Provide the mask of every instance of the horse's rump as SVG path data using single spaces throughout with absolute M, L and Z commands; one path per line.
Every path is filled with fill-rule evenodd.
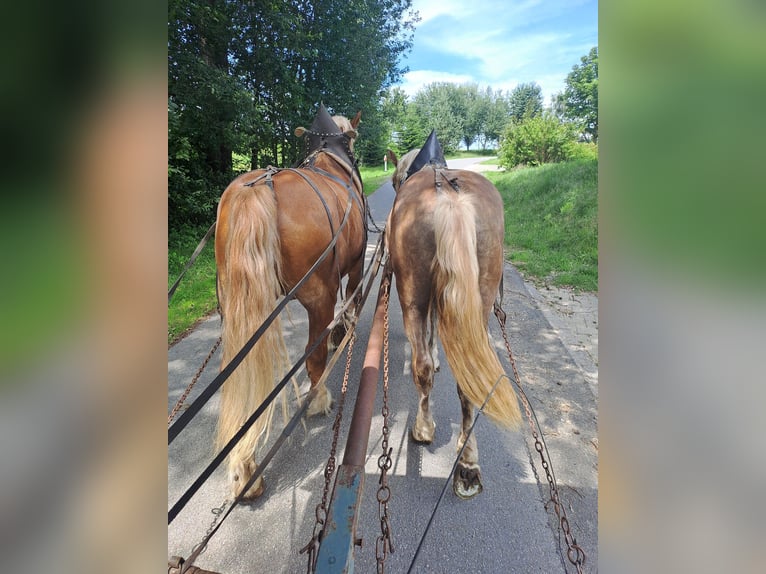
M 426 167 L 409 178 L 398 191 L 391 219 L 391 251 L 394 268 L 402 271 L 403 260 L 410 266 L 430 269 L 429 275 L 400 272 L 396 279 L 420 284 L 403 288 L 427 289 L 425 282 L 429 281 L 438 318 L 438 331 L 450 367 L 461 390 L 475 406 L 480 407 L 497 380 L 504 375 L 504 371 L 489 341 L 487 319 L 502 278 L 504 229 L 503 204 L 498 192 L 486 178 L 470 171 Z M 496 423 L 511 427 L 517 426 L 521 418 L 516 396 L 508 381 L 500 381 L 485 408 L 486 414 Z

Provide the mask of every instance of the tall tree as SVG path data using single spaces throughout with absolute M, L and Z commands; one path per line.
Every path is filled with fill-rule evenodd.
M 252 167 L 293 164 L 301 155 L 300 141 L 292 134 L 295 127 L 310 122 L 320 102 L 324 102 L 331 112 L 349 116 L 361 110 L 363 116 L 359 149 L 366 154 L 377 154 L 382 145 L 378 140 L 386 138 L 382 115 L 375 113 L 381 92 L 407 72 L 399 63 L 402 54 L 411 48 L 414 25 L 418 17 L 411 9 L 412 0 L 230 0 L 170 0 L 168 14 L 169 112 L 169 207 L 171 220 L 187 221 L 194 205 L 206 206 L 196 215 L 209 220 L 222 187 L 232 178 L 232 151 L 251 157 Z M 360 143 L 366 133 L 377 142 Z
M 581 63 L 574 66 L 568 75 L 565 83 L 564 100 L 564 116 L 580 123 L 586 139 L 597 142 L 598 138 L 598 47 L 593 47 L 586 56 L 581 57 Z
M 478 84 L 466 84 L 458 87 L 458 93 L 464 103 L 465 114 L 463 124 L 463 142 L 469 151 L 471 146 L 477 140 L 482 132 L 487 110 L 484 100 L 479 92 Z
M 407 96 L 403 89 L 399 87 L 393 87 L 384 91 L 381 101 L 381 111 L 385 120 L 387 129 L 387 138 L 386 147 L 394 150 L 399 156 L 409 150 L 403 144 L 403 138 L 407 123 L 407 107 L 408 105 Z
M 213 215 L 216 196 L 209 190 L 221 188 L 232 176 L 232 152 L 240 143 L 237 125 L 248 122 L 242 118 L 252 115 L 254 109 L 247 90 L 231 73 L 229 55 L 231 44 L 230 26 L 232 18 L 231 5 L 223 0 L 190 1 L 186 0 L 171 0 L 169 7 L 168 59 L 169 129 L 169 201 L 171 224 L 177 219 L 195 222 L 205 222 Z
M 491 144 L 495 144 L 499 141 L 500 137 L 509 121 L 510 115 L 510 108 L 509 101 L 503 94 L 502 90 L 498 90 L 495 94 L 488 86 L 486 93 L 486 97 L 489 101 L 487 114 L 483 131 L 484 145 Z
M 445 82 L 436 82 L 427 85 L 416 94 L 413 104 L 414 110 L 421 118 L 421 123 L 425 128 L 425 136 L 434 128 L 445 152 L 457 150 L 463 138 L 463 127 L 465 115 L 465 106 L 464 101 L 460 96 L 456 85 Z M 424 143 L 425 137 L 415 145 L 417 148 Z
M 510 113 L 514 122 L 520 123 L 527 119 L 541 115 L 543 110 L 543 99 L 541 87 L 534 82 L 530 83 L 523 83 L 516 86 L 512 91 L 509 98 Z

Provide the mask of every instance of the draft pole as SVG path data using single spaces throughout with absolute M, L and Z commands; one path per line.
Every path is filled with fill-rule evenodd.
M 357 395 L 342 463 L 338 470 L 329 508 L 327 521 L 321 539 L 316 566 L 316 574 L 354 573 L 354 551 L 356 546 L 361 546 L 362 541 L 356 537 L 358 510 L 363 490 L 365 473 L 364 464 L 368 446 L 371 421 L 379 378 L 386 306 L 383 302 L 390 291 L 392 270 L 387 262 L 381 280 L 371 332 L 367 347 Z

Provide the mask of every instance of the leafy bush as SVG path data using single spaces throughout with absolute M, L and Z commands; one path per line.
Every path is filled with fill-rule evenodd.
M 570 147 L 568 160 L 598 160 L 598 146 L 596 143 L 588 142 L 573 142 Z
M 545 115 L 527 119 L 519 124 L 511 123 L 504 132 L 499 154 L 500 165 L 509 168 L 521 165 L 536 166 L 544 164 L 565 161 L 570 158 L 572 147 L 576 138 L 573 126 L 563 123 L 552 115 Z

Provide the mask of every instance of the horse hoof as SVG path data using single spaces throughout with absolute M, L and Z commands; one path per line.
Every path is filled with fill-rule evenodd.
M 331 394 L 325 386 L 324 391 L 319 391 L 311 403 L 307 411 L 307 416 L 313 416 L 319 414 L 326 416 L 329 415 L 332 410 L 333 402 Z
M 471 499 L 482 492 L 483 488 L 481 481 L 481 474 L 479 468 L 468 468 L 459 464 L 453 476 L 453 490 L 458 497 L 465 500 Z
M 263 495 L 265 488 L 265 481 L 261 475 L 256 481 L 254 485 L 242 496 L 242 500 L 247 501 L 253 501 Z M 239 491 L 244 484 L 244 481 L 235 480 L 232 485 L 233 489 L 233 496 L 236 497 L 239 493 Z
M 415 427 L 412 427 L 410 433 L 411 438 L 416 444 L 427 445 L 431 444 L 433 441 L 433 430 L 430 435 L 417 430 Z

